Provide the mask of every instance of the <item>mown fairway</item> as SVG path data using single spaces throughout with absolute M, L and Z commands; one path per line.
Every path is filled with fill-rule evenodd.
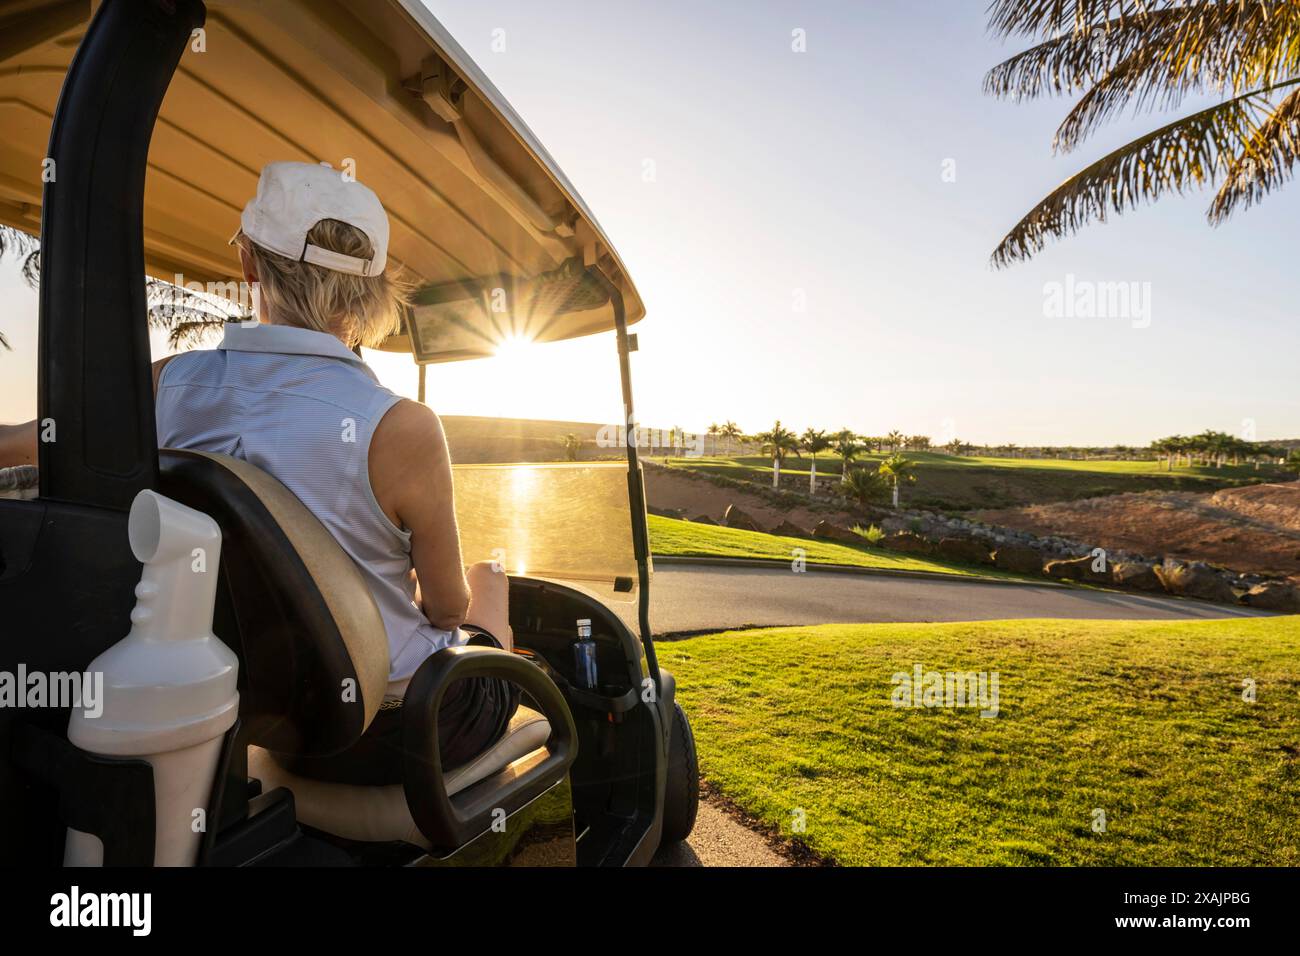
M 715 634 L 660 645 L 659 658 L 678 678 L 678 695 L 692 717 L 704 777 L 749 812 L 844 864 L 1065 865 L 1300 865 L 1300 617 L 1197 623 L 1006 621 L 971 624 L 836 625 Z M 999 672 L 999 713 L 986 720 L 974 709 L 893 707 L 891 676 L 920 663 L 926 670 Z M 1243 679 L 1254 681 L 1256 702 L 1243 701 Z M 795 810 L 802 810 L 807 831 L 792 835 Z M 1094 832 L 1095 810 L 1105 811 L 1105 832 Z
M 774 559 L 792 562 L 800 551 L 807 565 L 835 564 L 878 569 L 937 572 L 957 575 L 1021 579 L 1021 577 L 989 567 L 981 568 L 908 555 L 868 546 L 864 537 L 862 547 L 812 539 L 781 536 L 703 524 L 651 515 L 648 515 L 652 554 L 663 556 L 689 556 Z
M 916 483 L 903 489 L 903 503 L 910 506 L 957 510 L 1009 507 L 1122 493 L 1159 490 L 1210 491 L 1251 482 L 1283 480 L 1289 476 L 1276 466 L 1264 466 L 1257 470 L 1251 465 L 1167 469 L 1164 461 L 1081 460 L 957 456 L 935 452 L 905 452 L 907 457 L 916 461 Z M 762 457 L 659 458 L 669 465 L 761 484 L 770 484 L 772 460 Z M 809 457 L 787 459 L 782 466 L 782 476 L 797 475 L 807 480 L 811 465 Z M 818 456 L 818 478 L 839 476 L 843 464 L 835 455 Z M 860 458 L 856 464 L 874 467 L 885 455 L 873 454 Z

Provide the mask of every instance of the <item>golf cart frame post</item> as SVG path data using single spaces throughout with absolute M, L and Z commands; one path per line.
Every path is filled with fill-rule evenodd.
M 40 498 L 126 511 L 139 490 L 158 487 L 159 471 L 148 330 L 143 233 L 144 190 L 150 141 L 161 103 L 192 33 L 205 22 L 205 7 L 190 0 L 177 0 L 170 15 L 154 3 L 102 5 L 73 57 L 52 122 L 48 155 L 55 174 L 43 187 L 41 238 L 42 273 L 39 291 L 38 423 L 52 425 L 54 440 L 41 440 L 38 449 Z
M 620 289 L 595 264 L 589 268 L 589 274 L 604 288 L 610 299 L 614 315 L 624 414 L 624 420 L 621 427 L 628 464 L 628 490 L 634 553 L 638 571 L 638 625 L 656 695 L 662 692 L 660 672 L 649 619 L 650 554 L 644 478 L 639 462 L 629 353 L 635 350 L 635 337 L 628 334 L 624 300 Z

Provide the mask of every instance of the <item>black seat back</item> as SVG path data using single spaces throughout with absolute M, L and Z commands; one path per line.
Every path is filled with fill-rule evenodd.
M 324 755 L 339 752 L 357 741 L 377 711 L 387 686 L 389 654 L 383 623 L 369 590 L 354 563 L 301 501 L 272 476 L 239 459 L 203 452 L 161 449 L 161 493 L 212 516 L 223 532 L 221 571 L 214 631 L 240 658 L 240 718 L 251 742 L 283 754 Z

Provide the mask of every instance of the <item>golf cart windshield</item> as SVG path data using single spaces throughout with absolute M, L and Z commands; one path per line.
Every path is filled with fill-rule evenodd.
M 618 462 L 490 465 L 457 465 L 454 469 L 456 504 L 463 556 L 467 562 L 494 561 L 511 574 L 588 583 L 605 599 L 632 598 L 638 569 L 632 547 L 632 524 L 628 506 L 626 465 Z

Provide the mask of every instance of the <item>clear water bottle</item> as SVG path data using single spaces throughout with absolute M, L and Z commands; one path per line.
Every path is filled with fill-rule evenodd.
M 592 632 L 590 619 L 578 619 L 577 623 L 578 639 L 573 645 L 574 659 L 574 684 L 581 689 L 594 690 L 597 686 L 596 645 L 591 636 Z

